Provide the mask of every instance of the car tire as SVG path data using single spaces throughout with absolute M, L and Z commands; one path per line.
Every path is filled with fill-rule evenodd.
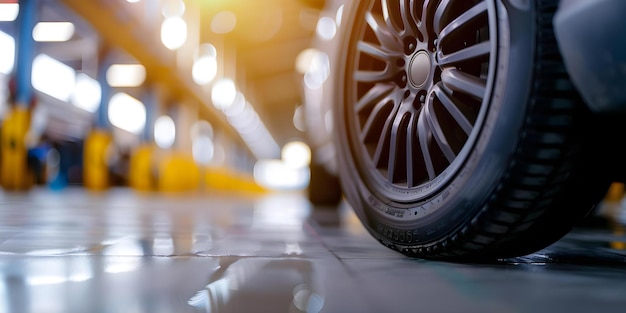
M 329 172 L 327 168 L 322 164 L 312 162 L 310 165 L 310 180 L 307 191 L 308 191 L 308 199 L 313 205 L 318 206 L 337 208 L 342 199 L 342 194 L 339 179 L 336 174 Z
M 544 248 L 562 237 L 601 200 L 612 180 L 606 173 L 611 165 L 595 152 L 606 143 L 599 134 L 606 125 L 602 118 L 591 115 L 572 85 L 562 62 L 552 29 L 552 18 L 558 6 L 558 0 L 519 1 L 515 0 L 405 0 L 399 1 L 363 0 L 344 15 L 339 41 L 343 43 L 336 79 L 334 116 L 339 175 L 344 195 L 367 230 L 384 245 L 412 257 L 435 259 L 489 259 L 521 256 Z

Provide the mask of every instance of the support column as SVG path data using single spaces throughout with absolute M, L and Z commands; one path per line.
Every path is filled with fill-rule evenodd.
M 146 110 L 146 123 L 142 135 L 141 143 L 135 149 L 132 154 L 130 161 L 129 183 L 131 187 L 139 191 L 149 191 L 154 189 L 156 185 L 156 179 L 155 174 L 156 170 L 154 138 L 154 125 L 157 118 L 160 104 L 158 91 L 155 86 L 149 86 L 144 93 L 142 102 L 144 103 Z
M 176 126 L 176 136 L 175 149 L 182 153 L 191 153 L 192 149 L 191 127 L 198 119 L 198 115 L 197 104 L 187 103 L 179 103 L 175 108 L 175 114 L 171 114 Z M 185 102 L 189 100 L 181 100 Z
M 193 106 L 182 103 L 177 103 L 177 105 L 170 108 L 168 115 L 173 119 L 176 126 L 176 141 L 173 150 L 159 163 L 159 172 L 158 187 L 160 191 L 167 192 L 178 192 L 198 190 L 200 186 L 201 176 L 200 168 L 193 159 L 190 128 L 197 119 L 197 112 Z
M 111 126 L 108 117 L 108 108 L 111 97 L 111 88 L 108 84 L 106 78 L 106 72 L 112 62 L 112 55 L 107 49 L 103 49 L 98 56 L 99 60 L 97 79 L 101 87 L 101 101 L 96 116 L 95 126 L 85 139 L 83 158 L 84 167 L 83 170 L 83 179 L 84 185 L 87 189 L 96 190 L 102 190 L 106 189 L 110 186 L 109 167 L 109 151 L 112 143 Z
M 99 61 L 96 78 L 101 87 L 101 98 L 99 107 L 96 113 L 95 129 L 111 132 L 111 125 L 108 116 L 108 109 L 110 100 L 112 96 L 112 88 L 108 84 L 106 77 L 106 72 L 113 62 L 113 54 L 106 48 L 102 48 L 98 56 Z
M 31 113 L 30 109 L 34 98 L 34 94 L 31 81 L 32 69 L 35 47 L 35 43 L 32 37 L 32 32 L 36 22 L 37 0 L 23 0 L 19 2 L 20 8 L 18 19 L 18 36 L 16 42 L 16 56 L 15 79 L 12 92 L 11 107 L 2 125 L 0 166 L 1 170 L 1 183 L 4 189 L 11 190 L 24 190 L 30 188 L 33 183 L 33 175 L 28 173 L 26 137 L 30 127 Z

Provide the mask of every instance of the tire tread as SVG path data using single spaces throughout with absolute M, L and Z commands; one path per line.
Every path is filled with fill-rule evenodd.
M 581 147 L 571 138 L 577 135 L 573 133 L 572 126 L 585 108 L 569 78 L 560 56 L 552 28 L 552 18 L 558 6 L 557 0 L 536 0 L 538 30 L 536 40 L 537 48 L 535 52 L 534 82 L 528 116 L 524 126 L 521 143 L 512 163 L 511 174 L 503 180 L 496 195 L 472 221 L 454 234 L 435 244 L 433 250 L 405 250 L 406 254 L 424 258 L 443 259 L 491 258 L 512 257 L 530 253 L 542 248 L 564 235 L 570 228 L 550 228 L 560 214 L 572 214 L 565 224 L 571 227 L 574 219 L 587 213 L 603 193 L 604 187 L 598 187 L 583 199 L 584 204 L 572 212 L 566 212 L 557 205 L 572 203 L 564 200 L 565 192 L 576 188 L 575 184 L 568 187 L 563 187 L 570 177 L 570 171 L 580 166 Z M 551 234 L 545 239 L 536 238 L 533 234 Z M 427 252 L 436 250 L 440 253 Z

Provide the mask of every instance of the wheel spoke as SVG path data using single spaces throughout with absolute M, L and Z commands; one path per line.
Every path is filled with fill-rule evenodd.
M 445 108 L 450 114 L 465 133 L 467 135 L 469 135 L 473 127 L 469 120 L 465 116 L 454 102 L 447 94 L 438 84 L 433 89 L 434 94 L 439 100 Z
M 368 12 L 365 17 L 366 21 L 370 28 L 374 33 L 376 37 L 382 46 L 397 51 L 402 49 L 402 44 L 395 35 L 389 32 L 388 28 L 384 26 L 385 22 L 379 15 L 375 15 L 370 12 Z
M 400 12 L 404 26 L 404 31 L 410 30 L 413 32 L 417 31 L 417 22 L 418 22 L 413 16 L 411 13 L 411 9 L 412 7 L 410 3 L 410 0 L 401 0 L 400 3 Z
M 446 138 L 443 128 L 438 119 L 435 113 L 434 107 L 434 102 L 431 98 L 424 107 L 423 115 L 427 122 L 430 127 L 433 137 L 448 161 L 450 163 L 455 159 L 456 155 L 452 149 Z
M 423 29 L 427 29 L 432 27 L 434 17 L 430 16 L 431 12 L 431 7 L 437 3 L 437 1 L 425 0 L 422 6 L 422 15 L 420 19 L 421 25 Z
M 377 128 L 375 126 L 382 120 L 388 119 L 388 116 L 385 115 L 386 109 L 389 105 L 394 105 L 390 100 L 384 99 L 376 103 L 371 113 L 368 117 L 362 129 L 361 134 L 361 141 L 366 142 L 368 137 L 372 136 L 372 131 Z
M 393 91 L 395 87 L 391 84 L 387 84 L 379 83 L 372 87 L 364 96 L 359 99 L 354 108 L 354 112 L 358 114 L 365 109 L 372 106 L 381 101 L 386 97 Z
M 444 86 L 451 91 L 455 91 L 470 95 L 481 100 L 484 96 L 486 87 L 486 81 L 480 78 L 460 71 L 456 69 L 445 69 L 441 75 L 441 79 Z
M 485 41 L 471 46 L 463 49 L 456 52 L 445 55 L 440 51 L 438 53 L 438 62 L 440 66 L 445 66 L 461 62 L 463 62 L 480 57 L 489 56 L 491 49 L 491 45 L 489 41 Z
M 410 10 L 410 19 L 415 23 L 414 27 L 422 36 L 426 37 L 428 33 L 422 23 L 423 15 L 420 7 L 426 7 L 426 3 L 428 0 L 424 3 L 421 2 L 424 0 L 409 0 L 409 6 L 408 10 Z
M 411 13 L 412 19 L 416 21 L 416 23 L 419 23 L 422 17 L 418 10 L 420 3 L 419 5 L 420 0 L 410 0 L 409 2 L 409 6 L 411 9 Z
M 434 179 L 436 176 L 433 159 L 430 152 L 429 145 L 430 138 L 432 138 L 432 134 L 429 127 L 424 114 L 420 114 L 418 119 L 417 126 L 417 133 L 419 140 L 421 152 L 425 165 L 428 175 L 429 179 Z
M 393 79 L 394 75 L 387 67 L 385 70 L 379 71 L 357 71 L 354 75 L 354 79 L 359 82 L 382 82 L 389 81 Z
M 404 165 L 402 164 L 398 164 L 402 159 L 400 158 L 404 156 L 400 153 L 404 151 L 404 141 L 402 140 L 403 136 L 406 136 L 406 128 L 403 127 L 403 123 L 406 121 L 407 114 L 397 114 L 394 119 L 392 126 L 390 140 L 389 148 L 388 169 L 388 181 L 394 184 L 396 169 L 397 171 L 396 165 Z
M 416 185 L 415 172 L 415 166 L 417 166 L 414 161 L 415 157 L 420 154 L 414 150 L 418 149 L 416 142 L 416 138 L 415 134 L 416 128 L 416 123 L 417 119 L 415 114 L 411 115 L 409 123 L 407 127 L 406 148 L 406 158 L 407 186 L 412 187 Z
M 439 34 L 444 25 L 442 24 L 442 20 L 444 17 L 448 12 L 451 7 L 452 0 L 444 0 L 438 5 L 434 18 L 434 22 L 433 24 L 435 33 Z
M 454 20 L 444 28 L 438 34 L 441 42 L 447 41 L 445 40 L 451 34 L 467 25 L 482 14 L 487 12 L 487 3 L 483 1 L 484 2 L 479 3 L 467 11 L 462 14 Z
M 427 0 L 423 2 L 422 7 L 422 14 L 420 18 L 420 21 L 422 25 L 425 25 L 427 20 L 428 10 L 429 4 L 430 6 L 430 1 Z
M 390 7 L 390 2 L 394 2 L 398 0 L 381 0 L 382 9 L 383 17 L 389 30 L 393 30 L 396 34 L 400 34 L 403 30 L 398 23 L 398 22 L 400 22 L 393 19 L 397 18 L 392 10 L 392 7 Z
M 399 53 L 392 53 L 387 51 L 382 48 L 384 47 L 377 46 L 373 44 L 361 41 L 358 45 L 358 51 L 369 55 L 375 58 L 383 61 L 387 61 L 391 60 L 395 56 L 399 56 Z
M 373 44 L 361 41 L 357 47 L 359 52 L 364 53 L 385 62 L 385 68 L 377 71 L 367 70 L 359 70 L 354 73 L 354 80 L 361 82 L 380 82 L 393 80 L 396 73 L 394 70 L 396 68 L 391 65 L 391 60 L 402 56 L 397 52 L 391 52 Z
M 388 146 L 393 124 L 392 124 L 398 111 L 398 106 L 396 106 L 385 122 L 385 124 L 380 134 L 377 142 L 375 151 L 373 161 L 376 166 L 380 165 L 381 161 L 383 160 L 384 154 L 390 152 L 384 148 Z

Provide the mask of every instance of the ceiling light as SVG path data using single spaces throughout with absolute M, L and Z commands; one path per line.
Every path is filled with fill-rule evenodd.
M 77 107 L 87 111 L 93 113 L 97 110 L 100 104 L 101 98 L 101 87 L 98 81 L 94 79 L 83 73 L 79 73 L 76 78 L 76 83 L 74 92 L 72 98 L 72 103 Z
M 73 24 L 69 22 L 38 22 L 33 29 L 32 34 L 34 40 L 40 42 L 62 42 L 67 41 L 72 38 L 74 34 L 75 28 Z
M 192 146 L 192 151 L 194 159 L 196 162 L 202 165 L 208 165 L 214 157 L 215 149 L 213 141 L 210 137 L 203 135 L 193 139 Z
M 310 164 L 311 156 L 311 151 L 308 145 L 303 142 L 299 141 L 293 141 L 288 143 L 282 148 L 281 155 L 283 162 L 288 166 L 295 168 L 302 168 L 307 166 Z
M 180 17 L 169 17 L 164 19 L 161 27 L 161 40 L 165 47 L 171 50 L 175 50 L 179 48 L 184 44 L 187 39 L 187 25 L 184 19 Z
M 136 87 L 142 85 L 145 80 L 146 76 L 146 71 L 144 66 L 140 64 L 113 64 L 107 69 L 106 78 L 108 84 L 112 87 Z
M 241 133 L 253 126 L 259 120 L 258 114 L 254 110 L 251 105 L 245 103 L 245 104 L 241 111 L 236 114 L 231 114 L 227 116 L 227 119 L 231 125 Z
M 141 133 L 145 125 L 146 119 L 146 109 L 142 102 L 125 93 L 116 93 L 110 100 L 108 112 L 108 117 L 112 125 L 132 133 L 137 134 Z
M 13 37 L 1 31 L 0 32 L 0 47 L 2 47 L 0 50 L 0 73 L 7 75 L 11 73 L 13 69 L 15 60 L 15 41 Z M 0 5 L 0 13 L 2 9 Z
M 69 101 L 75 87 L 76 81 L 76 75 L 74 69 L 61 62 L 50 57 L 44 54 L 39 54 L 33 61 L 31 78 L 33 87 L 38 90 L 55 98 L 65 102 Z
M 237 90 L 235 84 L 230 78 L 224 78 L 215 83 L 212 89 L 211 94 L 211 99 L 214 106 L 222 110 L 226 110 L 233 104 L 236 99 L 237 94 Z
M 309 184 L 310 176 L 308 169 L 303 168 L 299 169 L 295 169 L 288 166 L 283 162 L 279 160 L 267 159 L 261 159 L 255 163 L 253 171 L 254 179 L 258 184 L 267 188 L 278 190 L 296 190 L 305 188 Z
M 336 34 L 337 29 L 337 25 L 335 22 L 335 20 L 329 17 L 323 17 L 319 19 L 316 29 L 316 32 L 319 37 L 326 40 L 331 40 Z
M 313 60 L 317 54 L 322 53 L 318 50 L 313 48 L 307 48 L 299 53 L 296 59 L 296 69 L 298 73 L 304 74 L 309 68 Z
M 313 57 L 305 74 L 304 79 L 304 84 L 310 89 L 315 90 L 320 88 L 326 82 L 330 75 L 330 61 L 328 56 L 325 52 L 321 52 L 313 55 Z
M 157 146 L 163 149 L 168 149 L 174 144 L 176 136 L 176 126 L 174 122 L 171 117 L 167 116 L 160 116 L 156 121 L 154 127 L 154 139 Z
M 0 21 L 12 21 L 16 20 L 17 17 L 19 12 L 19 4 L 17 3 L 0 3 Z
M 193 65 L 192 70 L 192 75 L 194 82 L 200 85 L 204 85 L 210 83 L 214 79 L 217 74 L 217 59 L 213 56 L 205 55 L 196 59 Z
M 237 92 L 235 99 L 231 105 L 226 109 L 224 109 L 224 113 L 229 117 L 237 116 L 243 113 L 249 105 L 246 101 L 245 97 L 242 92 Z

